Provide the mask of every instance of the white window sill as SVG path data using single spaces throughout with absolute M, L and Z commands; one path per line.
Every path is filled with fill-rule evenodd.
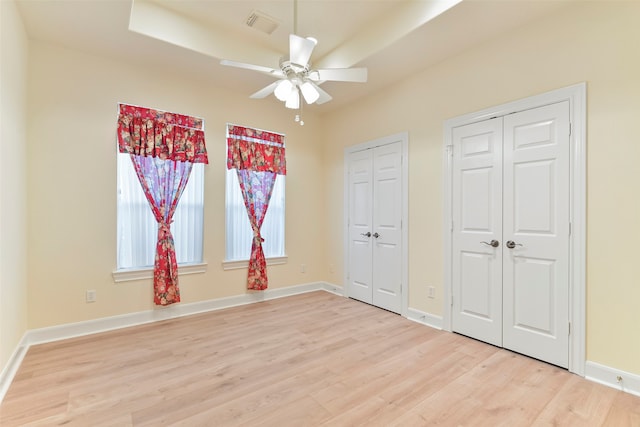
M 235 261 L 223 261 L 222 264 L 223 270 L 230 270 L 248 268 L 248 260 L 237 260 Z M 271 257 L 266 259 L 267 266 L 274 265 L 286 264 L 288 260 L 288 256 L 284 256 L 280 257 Z
M 112 275 L 115 282 L 134 281 L 134 280 L 151 279 L 153 278 L 153 267 L 146 268 L 124 269 L 114 271 Z M 200 263 L 198 264 L 183 264 L 178 266 L 179 275 L 203 273 L 207 272 L 207 263 Z

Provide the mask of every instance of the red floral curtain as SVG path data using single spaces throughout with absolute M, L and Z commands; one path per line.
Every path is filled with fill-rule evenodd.
M 259 232 L 268 207 L 277 174 L 286 175 L 285 147 L 285 139 L 283 135 L 255 129 L 232 125 L 228 125 L 228 145 L 227 168 L 237 170 L 238 178 L 246 209 L 253 232 L 253 241 L 249 262 L 247 288 L 254 290 L 265 290 L 268 286 L 268 280 L 266 268 L 266 261 L 262 247 L 263 238 Z
M 135 106 L 120 104 L 117 135 L 120 152 L 130 154 L 138 178 L 158 225 L 158 236 L 154 266 L 154 302 L 158 305 L 167 305 L 181 301 L 178 281 L 178 269 L 173 238 L 170 228 L 173 216 L 181 195 L 187 184 L 193 163 L 208 163 L 201 119 Z

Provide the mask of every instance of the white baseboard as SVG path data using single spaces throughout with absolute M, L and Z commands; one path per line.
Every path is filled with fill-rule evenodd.
M 7 364 L 0 373 L 0 403 L 2 402 L 7 391 L 21 364 L 28 349 L 28 346 L 23 345 L 24 335 L 20 344 L 14 351 L 9 359 Z
M 407 318 L 412 321 L 426 325 L 439 330 L 442 330 L 443 326 L 443 321 L 442 317 L 433 315 L 413 308 L 407 308 Z
M 191 303 L 181 303 L 146 311 L 104 318 L 37 329 L 28 331 L 25 335 L 26 340 L 23 344 L 28 346 L 102 332 L 159 321 L 217 310 L 269 300 L 289 296 L 320 290 L 326 291 L 341 295 L 341 287 L 324 282 L 314 282 L 289 287 L 272 289 L 240 295 Z
M 595 362 L 587 361 L 585 365 L 585 378 L 592 381 L 638 396 L 640 396 L 640 375 L 638 375 L 623 371 L 599 364 Z
M 26 332 L 7 364 L 0 374 L 0 401 L 1 403 L 27 351 L 31 345 L 41 344 L 66 339 L 124 328 L 169 319 L 207 312 L 279 298 L 321 290 L 343 296 L 343 287 L 325 282 L 314 282 L 289 287 L 272 289 L 235 296 L 192 303 L 182 303 L 145 311 L 80 322 L 30 330 Z

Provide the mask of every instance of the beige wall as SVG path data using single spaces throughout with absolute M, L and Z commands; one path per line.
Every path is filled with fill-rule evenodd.
M 28 60 L 28 40 L 14 2 L 0 1 L 0 181 L 0 372 L 7 363 L 27 328 L 27 278 L 26 213 L 27 209 L 26 188 L 26 94 L 27 84 L 26 75 Z
M 330 136 L 325 143 L 327 194 L 343 194 L 343 153 L 344 147 L 405 130 L 409 132 L 409 214 L 410 232 L 409 253 L 410 307 L 438 315 L 443 312 L 442 164 L 443 122 L 449 118 L 580 82 L 587 81 L 588 115 L 588 139 L 587 356 L 588 360 L 640 375 L 640 309 L 640 282 L 636 269 L 640 236 L 640 168 L 638 162 L 640 148 L 635 127 L 640 116 L 640 58 L 636 53 L 640 32 L 640 2 L 576 2 L 553 16 L 540 20 L 459 55 L 327 117 L 325 124 Z M 339 281 L 343 273 L 342 223 L 343 204 L 340 198 L 326 207 L 330 230 L 328 262 L 339 266 L 332 279 Z M 437 298 L 427 299 L 427 285 L 436 286 Z
M 270 100 L 255 101 L 219 88 L 211 88 L 168 72 L 127 65 L 123 62 L 94 56 L 39 42 L 32 42 L 29 81 L 29 215 L 29 328 L 37 328 L 153 309 L 151 280 L 114 283 L 111 274 L 116 264 L 116 193 L 115 128 L 118 102 L 126 102 L 204 117 L 209 161 L 205 174 L 205 220 L 204 257 L 208 264 L 207 273 L 181 276 L 180 283 L 183 303 L 195 302 L 245 293 L 246 270 L 223 271 L 221 264 L 224 258 L 224 181 L 226 161 L 225 125 L 229 122 L 282 132 L 287 135 L 288 174 L 286 188 L 286 250 L 289 256 L 288 264 L 269 267 L 270 289 L 323 280 L 326 272 L 322 228 L 323 187 L 318 118 L 307 112 L 304 128 L 293 122 L 293 112 Z M 87 288 L 97 290 L 97 302 L 88 304 L 84 301 Z M 306 264 L 306 273 L 300 273 L 300 264 Z

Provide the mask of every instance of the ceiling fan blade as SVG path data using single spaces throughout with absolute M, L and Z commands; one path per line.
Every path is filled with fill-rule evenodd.
M 342 69 L 322 69 L 314 70 L 308 74 L 310 78 L 315 81 L 333 81 L 356 82 L 367 82 L 367 68 L 344 68 Z
M 310 39 L 301 37 L 294 34 L 290 34 L 290 50 L 289 59 L 292 63 L 305 67 L 308 63 L 316 43 L 315 41 Z
M 257 65 L 227 60 L 224 59 L 220 61 L 221 65 L 229 66 L 233 67 L 246 69 L 263 73 L 271 76 L 278 77 L 284 77 L 282 70 L 270 68 L 268 67 Z
M 319 93 L 319 97 L 316 102 L 316 104 L 322 104 L 328 102 L 332 100 L 332 98 L 327 92 L 322 89 L 316 84 L 312 82 L 311 83 Z
M 271 94 L 275 89 L 280 81 L 279 79 L 278 81 L 274 82 L 267 86 L 259 90 L 251 95 L 250 98 L 255 99 L 259 99 L 264 98 Z

